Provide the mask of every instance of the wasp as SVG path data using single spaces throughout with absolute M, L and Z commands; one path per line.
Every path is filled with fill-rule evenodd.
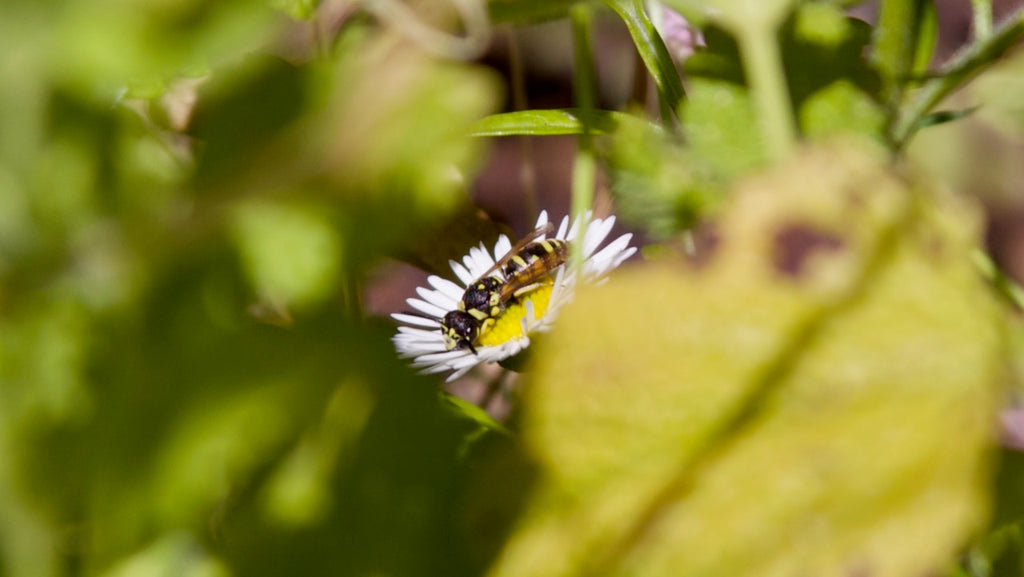
M 474 344 L 481 334 L 490 329 L 507 306 L 529 293 L 543 286 L 542 280 L 567 261 L 569 242 L 559 239 L 535 240 L 552 229 L 553 225 L 549 223 L 534 230 L 522 239 L 503 257 L 468 287 L 458 305 L 457 309 L 446 314 L 441 323 L 441 329 L 447 350 L 468 349 L 477 355 Z

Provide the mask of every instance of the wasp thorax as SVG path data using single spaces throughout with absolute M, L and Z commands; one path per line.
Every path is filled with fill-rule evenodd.
M 500 314 L 500 307 L 501 303 L 500 292 L 503 282 L 495 277 L 485 277 L 476 282 L 466 290 L 460 304 L 462 309 L 480 320 Z

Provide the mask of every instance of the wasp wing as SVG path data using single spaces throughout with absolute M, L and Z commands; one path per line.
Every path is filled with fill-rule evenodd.
M 538 227 L 526 235 L 521 239 L 501 258 L 491 267 L 477 278 L 479 280 L 488 277 L 501 268 L 515 255 L 529 244 L 545 234 L 553 230 L 554 226 L 549 222 Z

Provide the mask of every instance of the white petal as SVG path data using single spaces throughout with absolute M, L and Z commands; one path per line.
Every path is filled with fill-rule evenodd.
M 472 274 L 474 280 L 479 278 L 492 267 L 495 263 L 486 249 L 481 244 L 480 246 L 471 248 L 468 257 L 469 261 L 467 266 Z
M 457 379 L 461 377 L 471 370 L 477 364 L 473 364 L 457 369 L 453 373 L 446 378 L 446 382 L 450 383 Z
M 399 335 L 411 335 L 419 337 L 433 336 L 443 337 L 439 331 L 435 329 L 429 329 L 407 326 L 398 326 Z
M 532 299 L 526 299 L 524 306 L 526 312 L 520 320 L 521 325 L 521 329 L 524 335 L 529 334 L 529 328 L 535 318 L 535 308 Z
M 449 264 L 453 271 L 462 283 L 467 286 L 475 280 L 475 279 L 466 267 L 465 267 L 460 263 L 450 259 Z
M 579 217 L 574 220 L 565 238 L 569 240 L 576 240 L 579 236 L 580 227 L 589 227 L 592 219 L 592 211 L 588 210 Z
M 559 225 L 555 238 L 565 239 L 568 230 L 569 218 L 568 216 L 564 216 Z
M 400 313 L 394 313 L 390 316 L 396 320 L 411 325 L 435 328 L 440 328 L 440 323 L 436 320 L 415 315 Z
M 424 287 L 417 287 L 416 292 L 424 301 L 442 308 L 447 311 L 453 310 L 457 307 L 458 300 L 451 297 L 440 291 L 428 289 Z
M 535 228 L 539 228 L 547 224 L 548 220 L 548 215 L 546 210 L 542 210 L 539 214 L 536 223 Z
M 406 302 L 413 308 L 428 315 L 434 316 L 439 319 L 443 318 L 449 311 L 438 306 L 418 299 L 410 298 Z
M 495 262 L 496 262 L 505 256 L 512 248 L 512 243 L 506 235 L 501 234 L 495 244 L 494 252 Z
M 435 275 L 432 275 L 427 278 L 429 284 L 447 296 L 457 304 L 461 299 L 465 291 L 463 289 L 453 282 Z
M 621 236 L 597 253 L 591 256 L 587 261 L 585 266 L 588 276 L 599 276 L 615 268 L 636 251 L 635 247 L 628 247 L 628 244 L 632 237 L 631 233 Z
M 443 372 L 451 368 L 446 364 L 438 364 L 430 367 L 426 367 L 419 371 L 419 374 L 424 375 L 434 374 L 438 373 Z
M 604 220 L 596 220 L 588 226 L 585 235 L 583 245 L 583 253 L 585 257 L 589 257 L 604 240 L 611 231 L 614 221 L 609 218 Z
M 413 363 L 413 367 L 420 367 L 437 363 L 442 363 L 446 364 L 454 359 L 468 355 L 468 352 L 460 350 L 452 350 L 422 355 L 415 359 Z

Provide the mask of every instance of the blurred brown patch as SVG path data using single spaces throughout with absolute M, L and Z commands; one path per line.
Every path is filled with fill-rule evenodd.
M 776 233 L 774 241 L 774 264 L 776 269 L 785 275 L 797 278 L 803 276 L 808 259 L 814 254 L 820 252 L 834 252 L 843 248 L 843 241 L 838 237 L 828 232 L 814 229 L 802 224 L 792 224 L 784 227 Z

